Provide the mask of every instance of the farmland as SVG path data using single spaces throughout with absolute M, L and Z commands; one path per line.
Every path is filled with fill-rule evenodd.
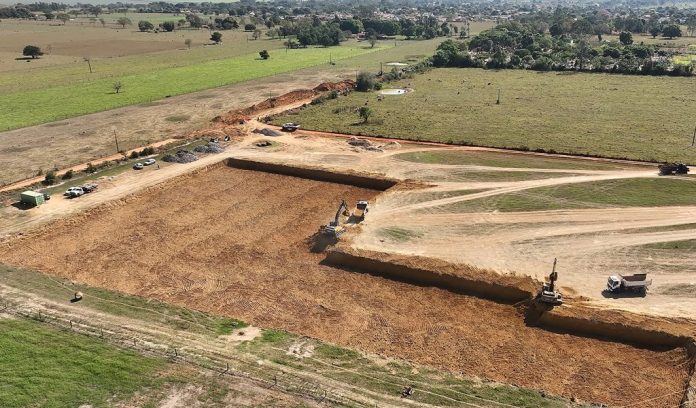
M 415 91 L 402 96 L 388 96 L 379 102 L 376 94 L 354 93 L 346 97 L 309 107 L 298 114 L 279 116 L 274 122 L 297 121 L 308 129 L 429 141 L 534 150 L 538 149 L 573 154 L 584 154 L 652 161 L 676 160 L 696 162 L 696 151 L 689 150 L 693 128 L 691 111 L 696 101 L 691 78 L 643 77 L 598 74 L 542 73 L 525 71 L 466 69 L 435 69 L 425 74 L 388 84 L 388 88 L 409 87 Z M 367 102 L 374 112 L 367 124 L 362 124 L 354 110 Z M 496 104 L 498 89 L 501 93 L 501 104 Z

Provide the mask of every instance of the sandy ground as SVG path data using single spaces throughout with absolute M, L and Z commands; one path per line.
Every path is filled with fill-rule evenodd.
M 640 401 L 651 396 L 671 394 L 654 406 L 675 406 L 681 397 L 679 393 L 686 376 L 684 350 L 663 351 L 640 349 L 621 344 L 554 333 L 528 326 L 515 307 L 437 289 L 414 286 L 364 274 L 348 272 L 322 265 L 323 254 L 310 252 L 308 240 L 321 224 L 332 218 L 338 199 L 345 198 L 350 204 L 361 198 L 372 199 L 378 192 L 347 186 L 224 167 L 216 167 L 157 186 L 120 204 L 110 205 L 50 225 L 37 235 L 10 242 L 0 250 L 1 260 L 92 284 L 212 312 L 237 317 L 263 327 L 276 327 L 360 349 L 513 384 L 545 390 L 569 397 L 614 404 Z M 622 382 L 620 390 L 604 386 Z M 43 252 L 39 248 L 54 248 Z
M 263 100 L 271 95 L 275 96 L 300 88 L 310 88 L 322 82 L 340 80 L 344 74 L 350 76 L 350 72 L 318 72 L 314 70 L 304 70 L 189 94 L 169 98 L 155 102 L 111 110 L 52 123 L 19 129 L 0 133 L 0 162 L 3 166 L 0 176 L 0 185 L 35 176 L 39 169 L 63 168 L 117 153 L 114 131 L 119 143 L 119 149 L 130 149 L 167 139 L 186 136 L 191 130 L 204 126 L 215 116 L 223 111 L 244 107 Z M 169 122 L 166 118 L 185 114 L 189 119 L 181 123 Z

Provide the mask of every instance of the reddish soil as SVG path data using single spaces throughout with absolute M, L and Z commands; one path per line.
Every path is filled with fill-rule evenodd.
M 339 199 L 373 198 L 378 192 L 354 187 L 220 166 L 173 180 L 116 203 L 109 203 L 72 218 L 61 220 L 26 236 L 0 245 L 0 260 L 88 283 L 202 310 L 241 318 L 259 326 L 281 328 L 335 343 L 517 385 L 539 389 L 585 401 L 646 407 L 678 407 L 687 375 L 687 358 L 685 349 L 652 350 L 611 342 L 556 333 L 525 325 L 524 318 L 515 307 L 430 287 L 422 287 L 322 265 L 323 255 L 309 252 L 307 239 L 332 217 Z

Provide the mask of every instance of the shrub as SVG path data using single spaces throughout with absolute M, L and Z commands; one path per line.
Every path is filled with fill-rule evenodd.
M 94 173 L 98 170 L 97 169 L 91 162 L 89 163 L 88 163 L 86 168 L 85 171 L 87 173 Z
M 132 159 L 138 159 L 139 157 L 139 153 L 136 151 L 132 151 L 129 156 Z
M 271 57 L 268 51 L 267 50 L 263 50 L 259 52 L 260 57 L 264 60 L 265 60 Z
M 56 181 L 56 173 L 54 170 L 51 170 L 47 171 L 44 179 L 43 184 L 47 185 L 51 185 L 55 183 Z
M 72 179 L 74 174 L 72 169 L 69 170 L 63 174 L 62 178 L 63 180 L 67 180 Z
M 328 95 L 328 99 L 337 99 L 339 95 L 338 92 L 339 91 L 333 90 L 331 91 L 330 91 Z
M 362 92 L 369 92 L 374 88 L 375 84 L 375 77 L 373 74 L 366 72 L 361 72 L 357 75 L 356 82 L 356 90 Z

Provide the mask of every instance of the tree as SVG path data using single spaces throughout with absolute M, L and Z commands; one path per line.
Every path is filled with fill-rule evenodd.
M 56 172 L 53 170 L 51 170 L 46 173 L 45 178 L 43 182 L 44 185 L 51 185 L 55 183 L 57 178 L 56 176 Z
M 633 43 L 632 35 L 631 32 L 626 31 L 622 31 L 619 36 L 619 38 L 620 42 L 624 45 L 629 45 Z
M 64 13 L 59 13 L 56 17 L 57 19 L 63 23 L 64 26 L 69 19 L 70 21 L 70 17 L 68 14 Z
M 255 29 L 252 35 L 252 36 L 254 40 L 258 40 L 261 36 L 262 33 L 260 29 Z
M 670 38 L 668 39 L 672 39 L 675 37 L 681 37 L 682 35 L 681 29 L 678 25 L 674 24 L 670 24 L 670 25 L 665 26 L 662 31 L 662 32 L 664 36 Z
M 201 28 L 203 25 L 203 19 L 201 19 L 198 15 L 192 14 L 187 14 L 186 16 L 186 20 L 192 28 Z
M 23 51 L 23 55 L 25 56 L 29 56 L 33 59 L 34 59 L 43 55 L 43 53 L 40 48 L 40 47 L 32 45 L 28 45 L 24 47 Z
M 374 36 L 370 36 L 369 39 L 368 39 L 371 46 L 371 48 L 375 48 L 374 47 L 377 42 L 377 40 L 376 36 L 372 35 Z
M 97 6 L 93 6 L 89 8 L 89 13 L 97 17 L 101 14 L 101 7 Z
M 117 94 L 119 94 L 120 90 L 123 88 L 123 84 L 119 81 L 117 81 L 113 83 L 112 88 L 115 92 Z
M 92 73 L 93 73 L 91 65 L 91 57 L 87 56 L 82 59 L 88 64 L 89 72 Z
M 213 32 L 210 38 L 211 41 L 215 42 L 215 44 L 219 44 L 222 40 L 222 35 L 221 33 L 216 31 L 217 32 Z
M 161 26 L 165 31 L 170 32 L 175 31 L 173 30 L 177 27 L 176 26 L 175 22 L 171 21 L 166 21 L 162 23 L 161 22 Z
M 106 23 L 106 22 L 103 18 L 99 18 L 99 20 L 103 27 L 105 27 Z
M 366 106 L 361 106 L 358 111 L 359 117 L 363 119 L 363 123 L 367 123 L 369 119 L 369 117 L 373 114 L 373 110 L 370 107 Z
M 121 24 L 123 29 L 127 25 L 132 25 L 132 23 L 130 19 L 126 17 L 121 17 L 119 18 L 118 18 L 117 22 L 120 26 Z
M 260 57 L 265 60 L 271 57 L 268 51 L 267 50 L 263 50 L 259 52 Z
M 154 29 L 154 25 L 148 21 L 139 21 L 138 26 L 139 30 L 142 32 L 146 32 Z
M 653 38 L 655 38 L 659 35 L 661 31 L 659 26 L 655 25 L 654 24 L 651 28 L 650 26 L 649 32 Z
M 55 14 L 51 11 L 49 10 L 44 12 L 44 15 L 47 20 L 53 20 L 55 18 Z
M 249 24 L 245 24 L 244 29 L 246 31 L 254 31 L 256 28 L 257 27 L 253 24 L 247 23 Z
M 358 74 L 356 80 L 356 90 L 362 92 L 366 92 L 370 91 L 374 88 L 375 84 L 375 78 L 373 74 L 363 71 Z
M 190 39 L 186 39 L 184 42 L 188 49 L 190 49 L 192 44 L 192 40 Z

